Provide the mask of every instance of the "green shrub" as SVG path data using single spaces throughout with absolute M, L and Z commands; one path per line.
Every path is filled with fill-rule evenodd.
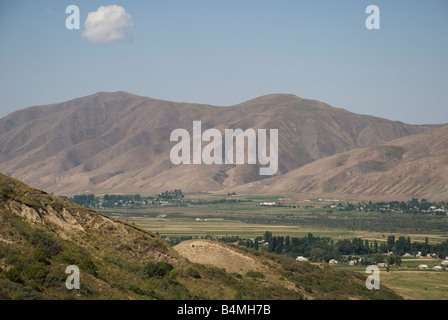
M 299 272 L 299 265 L 296 261 L 290 260 L 284 260 L 286 261 L 282 261 L 282 266 L 285 271 L 294 272 Z
M 129 290 L 139 295 L 145 295 L 146 293 L 139 287 L 135 285 L 130 285 Z
M 188 275 L 196 279 L 202 278 L 201 277 L 199 273 L 197 270 L 191 267 L 189 267 L 186 271 Z
M 38 262 L 39 262 L 43 263 L 47 265 L 50 264 L 43 249 L 41 248 L 36 248 L 33 252 L 33 258 Z
M 93 261 L 89 258 L 84 258 L 80 263 L 78 266 L 80 269 L 85 271 L 95 276 L 95 277 L 98 275 L 97 270 L 98 272 L 98 268 Z
M 37 284 L 41 285 L 45 283 L 45 280 L 49 272 L 49 270 L 47 266 L 43 263 L 39 262 L 35 262 L 26 266 L 24 271 L 24 275 L 27 279 L 34 280 L 35 280 Z
M 47 275 L 45 282 L 45 287 L 57 287 L 61 286 L 61 284 L 65 283 L 66 277 L 67 279 L 67 274 L 65 274 L 65 270 L 54 268 L 50 268 L 49 272 Z
M 32 232 L 30 241 L 32 245 L 36 248 L 38 248 L 42 249 L 48 259 L 58 254 L 61 250 L 61 248 L 59 244 L 53 236 L 39 229 L 34 229 Z
M 268 288 L 263 288 L 262 290 L 258 292 L 257 297 L 259 299 L 272 299 L 272 294 Z
M 21 271 L 18 267 L 14 267 L 10 269 L 5 273 L 5 277 L 10 280 L 17 283 L 21 283 L 23 284 L 24 282 L 21 275 Z
M 180 275 L 180 274 L 179 270 L 174 268 L 175 269 L 170 270 L 168 277 L 168 278 L 171 282 L 178 283 L 178 279 Z
M 163 277 L 171 271 L 174 267 L 170 264 L 164 261 L 160 261 L 156 263 L 153 262 L 149 262 L 144 268 L 144 274 L 148 276 L 149 277 Z
M 243 299 L 246 294 L 244 290 L 239 290 L 235 293 L 234 298 L 234 299 L 239 300 Z

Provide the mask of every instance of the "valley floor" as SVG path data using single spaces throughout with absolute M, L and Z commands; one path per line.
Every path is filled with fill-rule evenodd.
M 283 206 L 259 206 L 262 201 L 279 201 L 278 197 L 241 196 L 242 202 L 207 203 L 207 201 L 222 199 L 222 196 L 199 195 L 205 201 L 201 204 L 185 206 L 149 206 L 137 208 L 114 208 L 103 212 L 157 233 L 174 245 L 186 239 L 199 239 L 204 238 L 225 240 L 235 238 L 241 240 L 260 238 L 267 230 L 275 236 L 304 237 L 311 233 L 316 237 L 327 237 L 335 241 L 358 238 L 372 242 L 385 243 L 390 236 L 408 238 L 414 242 L 427 242 L 431 244 L 438 244 L 448 240 L 448 235 L 445 231 L 448 227 L 448 216 L 420 215 L 393 212 L 385 213 L 336 210 L 328 211 L 328 204 L 318 200 L 298 202 L 280 198 Z M 385 268 L 380 268 L 382 284 L 391 288 L 406 299 L 421 300 L 448 300 L 448 271 L 419 270 L 417 265 L 425 263 L 431 268 L 441 263 L 442 259 L 415 259 L 403 258 L 400 267 L 391 266 L 387 272 Z M 365 266 L 350 266 L 346 264 L 339 264 L 332 267 L 365 273 Z

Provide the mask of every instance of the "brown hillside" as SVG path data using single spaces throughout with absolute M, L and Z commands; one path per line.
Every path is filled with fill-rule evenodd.
M 268 267 L 256 259 L 240 252 L 223 244 L 206 240 L 190 240 L 182 242 L 174 247 L 175 250 L 188 259 L 193 262 L 217 267 L 225 269 L 227 272 L 231 272 L 245 274 L 249 271 L 267 271 Z
M 448 196 L 448 126 L 439 129 L 421 134 L 408 136 L 388 142 L 382 145 L 356 149 L 318 160 L 292 171 L 280 177 L 276 177 L 259 182 L 253 182 L 232 190 L 243 193 L 270 193 L 289 192 L 303 196 L 334 197 L 372 199 L 408 200 L 413 197 L 423 198 L 435 200 L 445 200 Z
M 293 95 L 278 94 L 265 96 L 230 107 L 217 107 L 206 105 L 173 102 L 153 99 L 122 92 L 97 94 L 47 106 L 36 106 L 15 112 L 0 120 L 0 171 L 24 181 L 35 187 L 60 195 L 68 195 L 86 191 L 98 193 L 111 192 L 158 192 L 169 189 L 181 189 L 185 191 L 218 191 L 260 180 L 257 165 L 203 165 L 175 166 L 170 162 L 169 151 L 175 143 L 169 141 L 170 132 L 178 128 L 191 130 L 194 119 L 202 121 L 202 128 L 233 129 L 262 128 L 279 130 L 279 176 L 316 160 L 358 148 L 383 144 L 394 139 L 434 129 L 427 126 L 415 126 L 374 117 L 354 114 L 316 101 L 303 99 Z

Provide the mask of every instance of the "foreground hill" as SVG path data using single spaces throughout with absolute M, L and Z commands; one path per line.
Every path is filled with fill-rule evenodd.
M 242 185 L 262 179 L 256 165 L 185 165 L 175 166 L 171 163 L 169 153 L 175 142 L 169 142 L 170 133 L 177 128 L 192 130 L 193 120 L 201 120 L 203 131 L 209 128 L 226 129 L 279 129 L 279 169 L 277 175 L 282 175 L 319 159 L 355 149 L 379 145 L 398 138 L 433 130 L 437 126 L 415 126 L 374 117 L 356 114 L 316 101 L 285 94 L 274 94 L 261 97 L 230 107 L 218 107 L 207 105 L 171 102 L 143 97 L 124 92 L 103 93 L 51 105 L 33 107 L 15 112 L 0 120 L 0 171 L 24 181 L 37 188 L 60 195 L 69 195 L 85 191 L 100 193 L 120 192 L 125 193 L 136 192 L 143 193 L 177 189 L 185 191 L 217 191 Z M 285 185 L 284 190 L 290 189 L 291 185 Z
M 356 149 L 318 160 L 291 171 L 282 176 L 251 183 L 231 189 L 240 193 L 270 193 L 288 192 L 307 196 L 318 195 L 322 197 L 339 197 L 346 198 L 396 200 L 408 200 L 414 197 L 443 201 L 448 197 L 448 125 L 435 130 L 416 135 L 412 135 L 391 141 L 381 145 Z
M 124 222 L 73 204 L 67 201 L 32 188 L 17 180 L 0 174 L 0 299 L 235 299 L 314 299 L 318 298 L 345 299 L 400 299 L 394 292 L 382 286 L 380 290 L 369 291 L 365 287 L 365 277 L 355 273 L 337 270 L 324 266 L 301 264 L 285 257 L 267 255 L 220 243 L 212 244 L 216 250 L 212 252 L 209 260 L 216 263 L 197 263 L 183 250 L 176 251 L 157 235 Z M 225 252 L 227 256 L 254 262 L 252 270 L 226 270 L 217 264 L 216 254 Z M 80 290 L 68 290 L 65 286 L 67 265 L 77 265 L 81 271 Z

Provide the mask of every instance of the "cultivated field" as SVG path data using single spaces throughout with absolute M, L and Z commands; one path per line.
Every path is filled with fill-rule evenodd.
M 427 216 L 402 213 L 386 213 L 336 210 L 328 210 L 327 206 L 339 200 L 321 201 L 314 199 L 299 200 L 284 198 L 277 196 L 255 196 L 251 195 L 231 196 L 199 193 L 186 195 L 186 199 L 202 203 L 190 205 L 165 206 L 157 205 L 151 206 L 114 208 L 100 211 L 113 215 L 162 235 L 173 236 L 181 235 L 202 237 L 207 235 L 218 236 L 229 236 L 252 237 L 261 236 L 266 231 L 270 231 L 275 235 L 279 235 L 301 237 L 311 232 L 313 235 L 329 237 L 336 239 L 359 237 L 368 240 L 385 241 L 389 235 L 410 237 L 412 241 L 425 241 L 426 236 L 430 242 L 438 242 L 448 239 L 448 216 Z M 261 202 L 275 202 L 284 206 L 260 206 Z

